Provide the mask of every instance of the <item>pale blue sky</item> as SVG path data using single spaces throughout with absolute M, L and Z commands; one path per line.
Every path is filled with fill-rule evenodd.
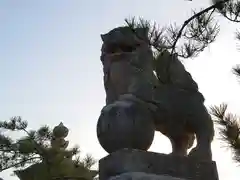
M 176 22 L 180 25 L 191 13 L 191 9 L 209 6 L 208 0 L 196 0 L 192 2 L 181 0 L 150 0 L 146 1 L 128 0 L 94 0 L 43 0 L 39 1 L 25 0 L 0 0 L 0 73 L 0 120 L 8 119 L 12 116 L 20 116 L 29 121 L 29 126 L 35 128 L 45 124 L 53 126 L 62 121 L 72 130 L 68 138 L 72 144 L 79 144 L 84 152 L 91 152 L 97 159 L 107 155 L 98 143 L 96 136 L 96 124 L 99 113 L 105 101 L 102 77 L 102 66 L 99 58 L 101 45 L 100 34 L 124 23 L 124 18 L 131 16 L 140 16 L 150 20 L 154 20 L 160 25 L 165 25 L 171 22 Z M 240 101 L 240 86 L 235 78 L 231 73 L 232 66 L 239 62 L 238 58 L 240 54 L 236 51 L 237 45 L 233 35 L 236 25 L 219 18 L 222 31 L 217 41 L 208 48 L 197 58 L 185 61 L 185 65 L 199 85 L 201 91 L 205 96 L 207 106 L 223 102 L 227 102 L 233 112 L 239 113 Z M 218 165 L 220 180 L 228 179 L 235 180 L 239 179 L 239 169 L 232 162 L 230 153 L 220 146 L 220 142 L 215 140 L 213 144 L 214 159 Z M 167 139 L 157 132 L 151 151 L 170 153 L 170 145 Z M 15 180 L 17 177 L 9 177 L 10 171 L 0 173 L 0 176 L 6 180 Z

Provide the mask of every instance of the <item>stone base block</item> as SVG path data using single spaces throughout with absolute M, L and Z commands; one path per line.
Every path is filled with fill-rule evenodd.
M 124 173 L 117 176 L 112 176 L 114 177 L 109 178 L 109 180 L 131 180 L 129 179 L 134 180 L 184 180 L 186 179 L 172 177 L 172 176 L 161 175 L 149 174 L 141 172 L 134 172 L 132 173 Z
M 138 150 L 123 149 L 113 153 L 107 156 L 99 161 L 99 180 L 106 180 L 111 177 L 120 175 L 124 173 L 140 172 L 150 174 L 160 175 L 164 175 L 190 180 L 218 180 L 218 174 L 216 164 L 214 161 L 207 162 L 205 161 L 199 161 L 192 159 L 188 157 L 182 157 L 173 155 L 169 155 L 157 153 Z

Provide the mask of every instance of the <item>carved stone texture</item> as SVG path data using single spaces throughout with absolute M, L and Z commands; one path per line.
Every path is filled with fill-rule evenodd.
M 196 161 L 188 157 L 186 157 L 171 155 L 162 154 L 137 150 L 124 149 L 111 154 L 104 158 L 99 161 L 99 172 L 100 172 L 99 176 L 100 180 L 106 180 L 110 178 L 124 173 L 141 172 L 149 174 L 164 175 L 191 180 L 219 180 L 218 176 L 216 164 L 214 161 Z
M 112 104 L 108 105 L 103 108 L 97 124 L 97 133 L 98 139 L 102 147 L 109 153 L 116 151 L 123 148 L 129 148 L 145 150 L 149 148 L 152 143 L 154 136 L 155 129 L 153 121 L 150 114 L 149 110 L 144 107 L 139 103 L 135 103 L 131 101 L 116 101 Z
M 128 52 L 132 51 L 131 48 L 133 48 L 143 43 L 145 44 L 146 41 L 148 41 L 148 35 L 149 29 L 147 28 L 135 28 L 134 33 L 132 29 L 127 26 L 121 26 L 123 27 L 118 27 L 113 29 L 107 33 L 101 35 L 101 38 L 104 43 L 104 45 L 102 48 L 102 52 L 111 53 L 117 53 L 117 50 L 120 50 L 120 52 L 128 51 Z
M 109 180 L 130 180 L 128 179 L 135 180 L 185 180 L 181 178 L 171 177 L 173 176 L 161 175 L 149 174 L 141 172 L 133 172 L 131 173 L 124 173 L 117 176 L 112 176 L 114 177 L 109 178 Z
M 156 95 L 155 99 L 162 102 L 159 108 L 156 112 L 158 116 L 155 121 L 156 129 L 160 131 L 167 136 L 171 140 L 174 153 L 185 155 L 191 143 L 191 138 L 193 141 L 193 135 L 196 134 L 197 143 L 196 147 L 188 154 L 191 156 L 200 159 L 212 160 L 211 144 L 214 135 L 214 131 L 213 122 L 204 104 L 204 98 L 202 94 L 198 91 L 198 86 L 184 66 L 176 56 L 172 56 L 168 51 L 163 52 L 165 53 L 159 55 L 156 60 L 156 73 L 159 78 L 167 83 L 156 90 Z M 161 106 L 165 107 L 165 111 L 161 110 Z
M 106 94 L 106 104 L 112 103 L 116 100 L 118 100 L 119 95 L 127 93 L 132 93 L 141 97 L 148 100 L 152 100 L 153 91 L 153 87 L 157 84 L 157 80 L 153 73 L 153 69 L 152 64 L 153 57 L 151 49 L 146 42 L 138 38 L 139 35 L 143 39 L 147 39 L 148 29 L 142 28 L 138 28 L 134 30 L 138 35 L 137 37 L 129 27 L 120 27 L 114 29 L 107 33 L 101 36 L 103 41 L 102 49 L 101 60 L 103 64 L 104 78 L 104 83 Z
M 184 66 L 177 57 L 171 57 L 170 52 L 166 52 L 153 59 L 153 54 L 147 42 L 141 39 L 147 39 L 148 28 L 137 28 L 134 31 L 128 27 L 118 27 L 101 36 L 103 42 L 101 58 L 103 63 L 104 75 L 104 83 L 106 94 L 106 107 L 103 108 L 97 128 L 99 142 L 107 152 L 112 152 L 124 148 L 133 148 L 146 150 L 150 142 L 151 138 L 149 138 L 152 133 L 152 122 L 154 120 L 155 130 L 160 131 L 170 139 L 172 145 L 173 153 L 183 156 L 187 156 L 187 151 L 193 144 L 194 139 L 196 134 L 197 144 L 192 150 L 189 155 L 199 159 L 212 160 L 211 144 L 214 135 L 213 122 L 204 105 L 204 97 L 198 90 L 197 84 L 192 78 L 190 74 L 185 70 Z M 133 113 L 135 117 L 144 117 L 144 120 L 131 119 L 133 116 L 126 113 L 134 106 L 130 99 L 132 105 L 128 107 L 122 104 L 128 104 L 125 99 L 119 99 L 125 94 L 131 94 L 144 102 L 146 106 L 144 106 L 138 110 L 139 115 L 137 115 L 137 111 Z M 138 132 L 144 132 L 138 140 L 139 134 L 135 132 L 136 128 Z M 133 121 L 139 123 L 138 127 L 134 127 Z M 158 79 L 163 79 L 165 83 L 163 83 Z M 157 76 L 153 74 L 155 69 Z M 150 110 L 151 114 L 145 112 Z M 114 114 L 110 118 L 109 114 Z M 129 140 L 130 137 L 135 140 Z M 119 113 L 111 113 L 115 111 Z M 145 124 L 149 123 L 145 128 Z M 133 143 L 138 142 L 138 145 Z M 115 101 L 122 101 L 117 103 Z

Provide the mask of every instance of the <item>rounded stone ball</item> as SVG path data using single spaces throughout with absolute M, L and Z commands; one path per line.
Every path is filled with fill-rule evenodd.
M 97 127 L 97 135 L 99 142 L 105 151 L 111 153 L 124 148 L 144 150 L 148 150 L 151 145 L 153 141 L 155 129 L 154 123 L 149 110 L 144 106 L 136 103 L 124 101 L 117 101 L 114 103 L 106 106 L 102 109 L 101 114 L 98 120 Z

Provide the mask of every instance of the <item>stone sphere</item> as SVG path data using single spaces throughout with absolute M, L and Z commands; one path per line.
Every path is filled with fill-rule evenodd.
M 101 114 L 98 120 L 97 127 L 97 135 L 99 142 L 104 149 L 109 153 L 111 153 L 124 148 L 146 150 L 148 150 L 151 145 L 153 141 L 155 129 L 154 123 L 149 110 L 144 106 L 137 103 L 126 101 L 117 101 L 112 104 L 106 106 L 102 109 Z

